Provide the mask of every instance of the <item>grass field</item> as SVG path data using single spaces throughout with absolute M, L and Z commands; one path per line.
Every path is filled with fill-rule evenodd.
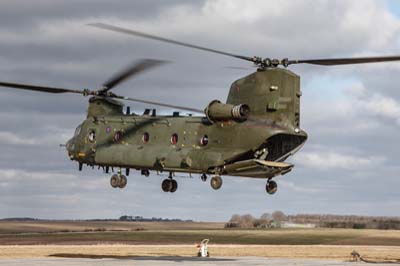
M 72 231 L 77 231 L 81 232 L 88 231 L 98 231 L 104 229 L 108 231 L 127 231 L 150 230 L 167 230 L 171 229 L 184 230 L 220 229 L 224 229 L 224 223 L 196 222 L 135 222 L 113 221 L 0 221 L 0 234 L 27 233 L 44 233 Z
M 204 238 L 210 238 L 212 254 L 216 256 L 256 256 L 279 257 L 349 259 L 350 252 L 354 249 L 373 258 L 400 258 L 400 231 L 390 230 L 320 229 L 272 229 L 256 230 L 224 229 L 222 223 L 132 222 L 41 222 L 4 222 L 0 223 L 0 258 L 47 256 L 61 253 L 67 256 L 182 256 L 191 256 L 196 254 L 196 244 Z
M 191 244 L 199 242 L 202 238 L 210 238 L 214 244 L 279 245 L 367 245 L 390 246 L 400 246 L 400 231 L 392 230 L 365 230 L 343 229 L 262 229 L 247 230 L 241 229 L 223 229 L 223 223 L 196 223 L 174 222 L 40 222 L 0 222 L 0 245 L 20 245 L 69 244 L 138 244 Z

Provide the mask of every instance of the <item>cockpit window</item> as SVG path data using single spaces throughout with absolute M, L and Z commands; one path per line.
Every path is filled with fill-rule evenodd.
M 80 134 L 82 126 L 80 124 L 76 129 L 74 135 L 74 136 L 78 136 Z

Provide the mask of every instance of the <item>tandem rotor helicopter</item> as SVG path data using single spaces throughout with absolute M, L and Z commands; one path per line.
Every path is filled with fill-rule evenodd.
M 181 106 L 126 97 L 115 94 L 111 90 L 122 82 L 149 69 L 165 63 L 160 60 L 144 59 L 118 73 L 104 83 L 102 88 L 95 90 L 80 90 L 0 82 L 0 86 L 19 89 L 53 93 L 73 93 L 90 96 L 86 119 L 77 127 L 74 136 L 65 144 L 70 159 L 78 162 L 80 171 L 84 165 L 101 167 L 107 173 L 118 169 L 116 174 L 112 175 L 110 182 L 113 188 L 124 188 L 127 184 L 127 177 L 131 169 L 139 170 L 143 176 L 149 176 L 150 171 L 165 172 L 169 173 L 169 177 L 163 180 L 161 187 L 164 192 L 176 192 L 178 185 L 173 173 L 200 174 L 203 181 L 207 181 L 209 175 L 213 175 L 210 182 L 212 188 L 217 190 L 222 187 L 222 175 L 267 179 L 266 190 L 267 194 L 274 194 L 277 190 L 277 184 L 272 178 L 292 171 L 294 165 L 284 162 L 288 157 L 296 153 L 304 144 L 307 139 L 307 134 L 300 126 L 300 77 L 285 68 L 294 64 L 310 64 L 324 66 L 400 61 L 400 56 L 297 60 L 285 59 L 281 60 L 257 57 L 249 57 L 225 52 L 101 23 L 88 24 L 101 29 L 155 40 L 232 57 L 252 62 L 257 68 L 256 72 L 237 80 L 231 85 L 226 103 L 216 100 L 212 101 L 204 110 Z M 158 116 L 155 109 L 146 109 L 142 115 L 131 113 L 128 106 L 125 112 L 120 99 L 204 114 L 200 116 L 182 116 L 176 111 L 170 116 Z

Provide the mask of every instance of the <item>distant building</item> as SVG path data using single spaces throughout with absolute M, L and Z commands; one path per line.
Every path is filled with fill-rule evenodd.
M 317 226 L 314 224 L 308 223 L 304 224 L 298 223 L 286 222 L 282 222 L 281 227 L 284 228 L 314 228 Z

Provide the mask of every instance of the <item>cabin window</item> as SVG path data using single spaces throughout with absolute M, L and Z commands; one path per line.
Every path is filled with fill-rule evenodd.
M 206 146 L 208 144 L 209 140 L 207 135 L 204 135 L 200 140 L 200 145 L 202 146 Z
M 171 137 L 171 144 L 175 145 L 176 144 L 178 143 L 178 134 L 174 133 Z
M 150 136 L 148 132 L 145 132 L 142 137 L 142 141 L 144 144 L 148 143 L 148 142 L 150 138 Z
M 117 131 L 114 136 L 114 140 L 115 142 L 119 142 L 122 138 L 122 131 Z

